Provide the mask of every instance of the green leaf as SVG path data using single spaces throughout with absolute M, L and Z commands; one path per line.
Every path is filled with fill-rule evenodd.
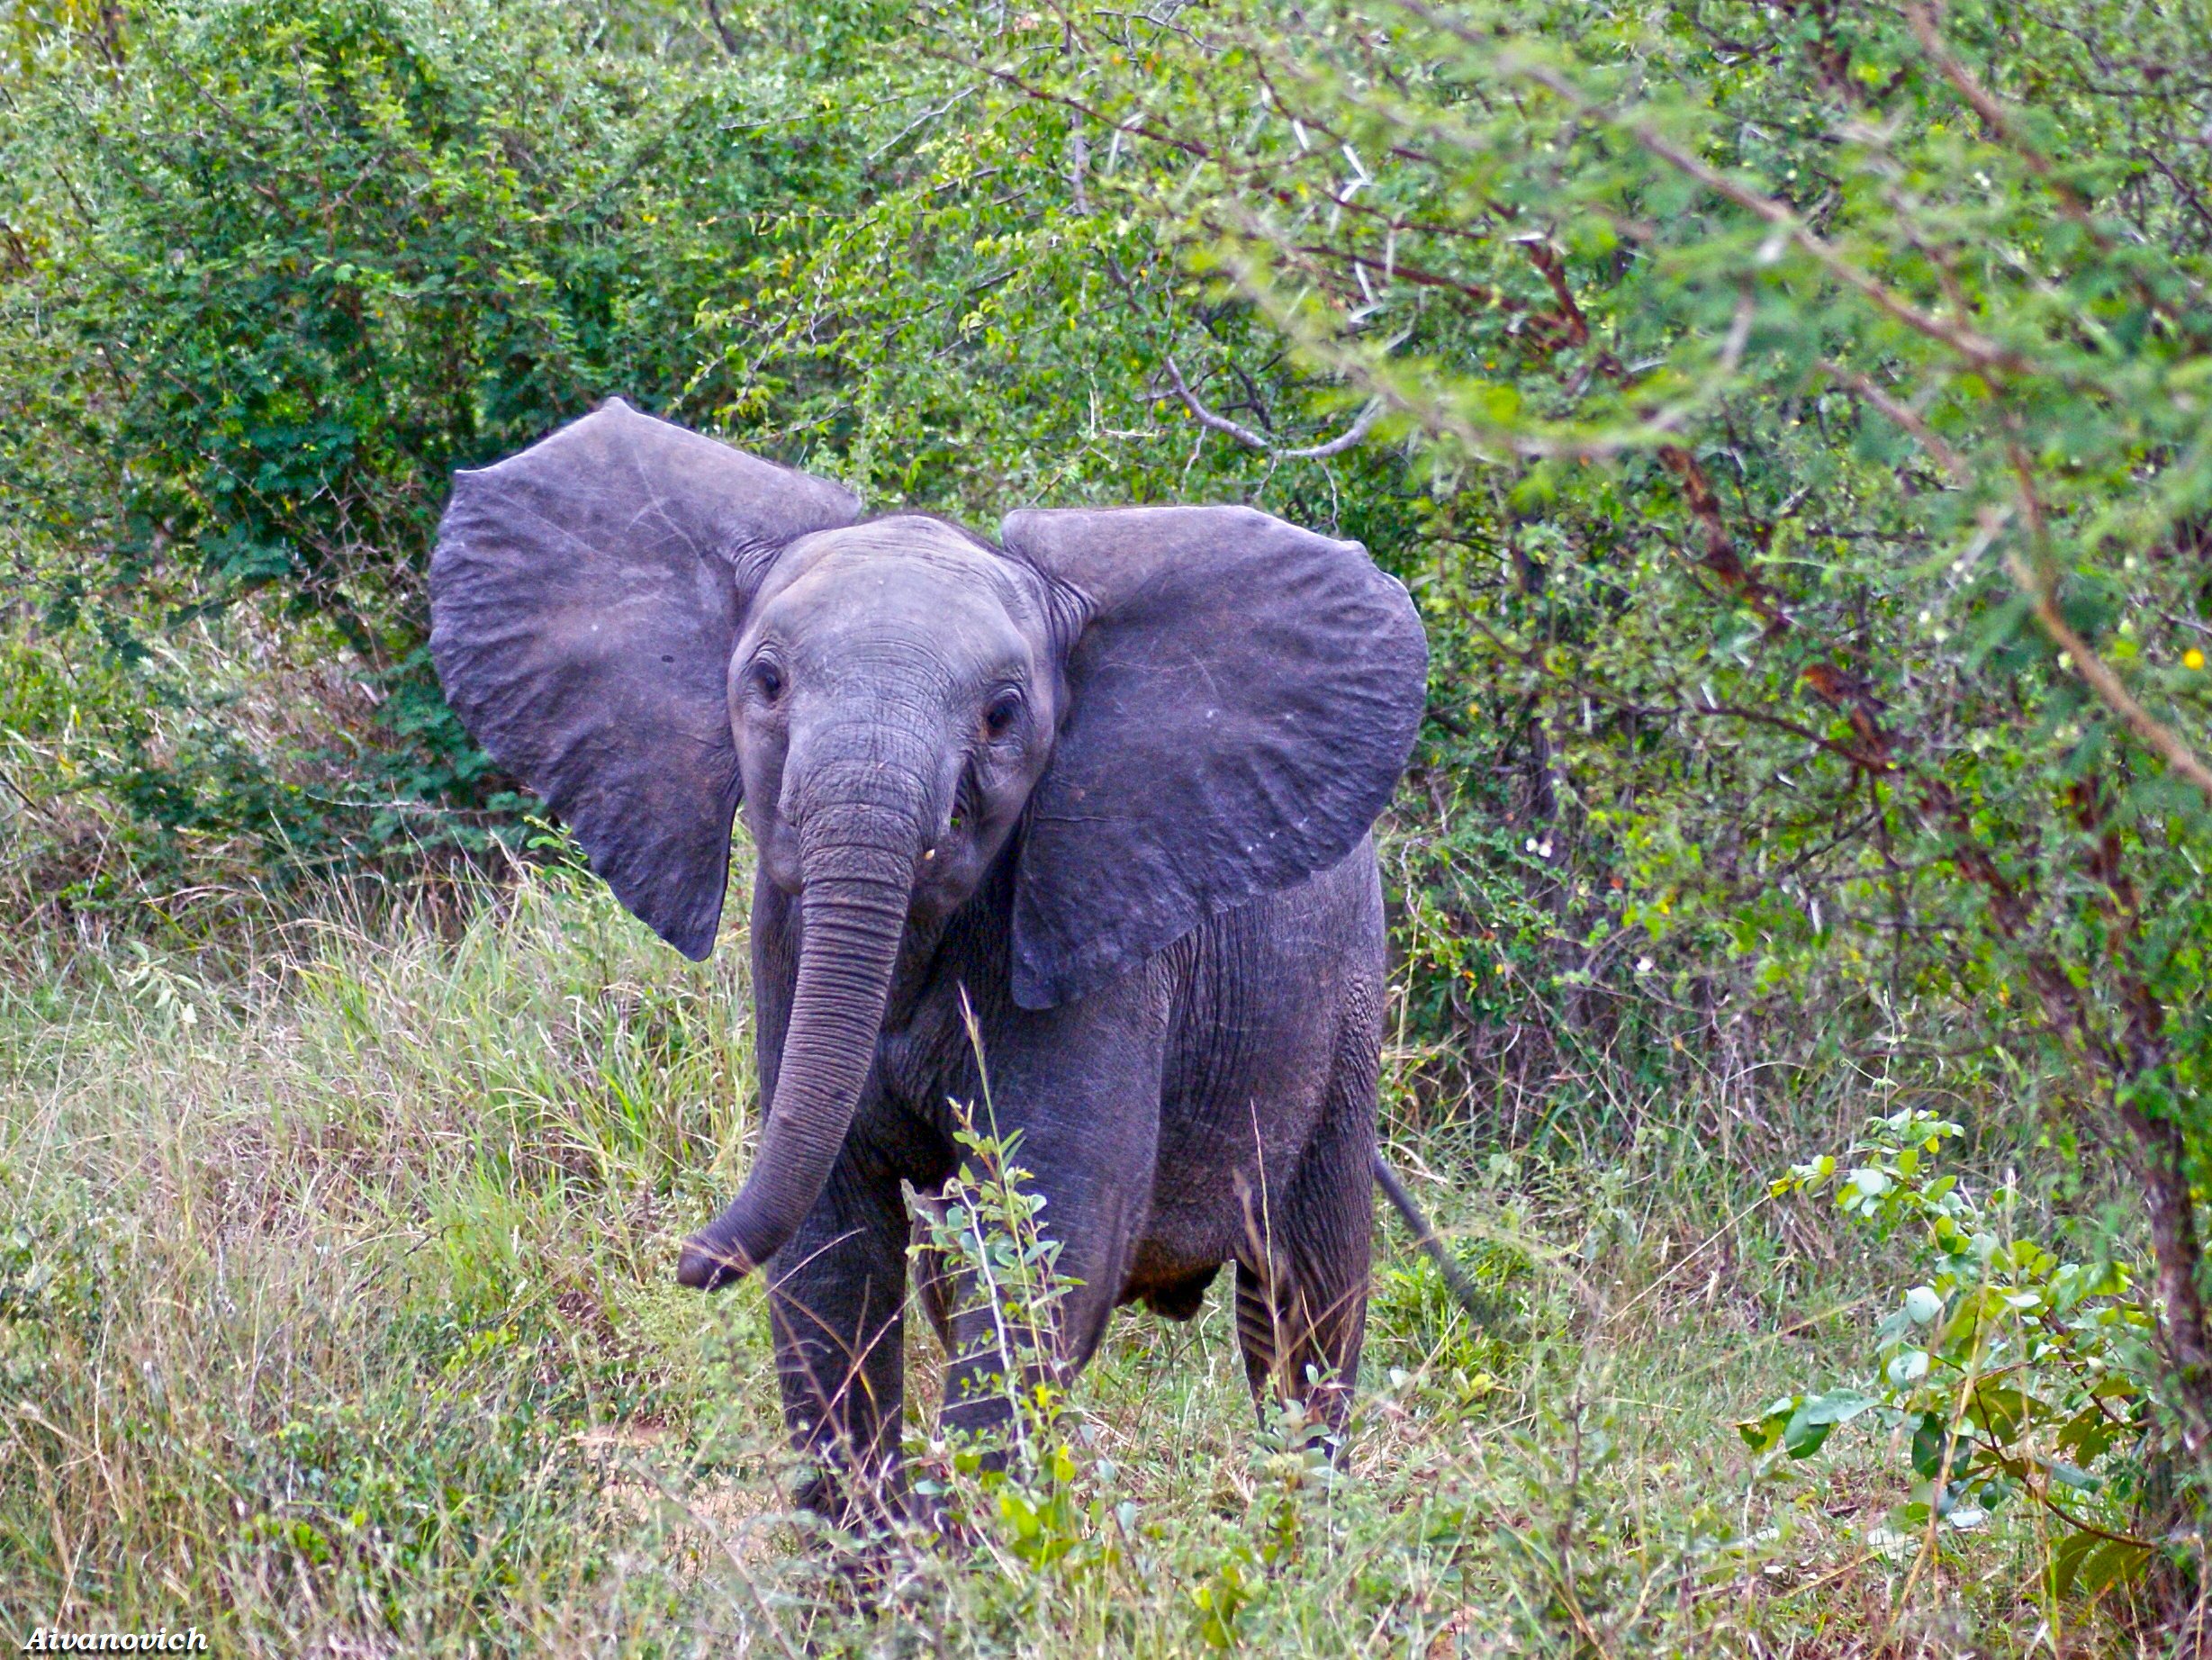
M 1992 1440 L 2007 1445 L 2017 1439 L 2035 1404 L 2020 1389 L 2008 1385 L 1984 1385 L 1976 1386 L 1970 1400 L 1973 1413 Z
M 1948 1425 L 1943 1414 L 1932 1411 L 1922 1413 L 1916 1425 L 1911 1443 L 1911 1465 L 1916 1474 L 1925 1480 L 1935 1480 L 1942 1474 L 1945 1451 L 1948 1439 Z
M 2115 1585 L 2137 1575 L 2148 1565 L 2153 1551 L 2146 1543 L 2079 1532 L 2063 1540 L 2053 1552 L 2050 1574 L 2053 1594 L 2063 1598 L 2075 1594 L 2092 1600 Z
M 1929 1369 L 1929 1358 L 1926 1350 L 1916 1348 L 1904 1348 L 1891 1358 L 1884 1369 L 1884 1376 L 1893 1389 L 1907 1390 L 1926 1376 Z
M 1791 1415 L 1783 1432 L 1783 1446 L 1792 1458 L 1804 1458 L 1818 1451 L 1834 1428 L 1854 1419 L 1878 1404 L 1873 1397 L 1839 1388 L 1801 1403 Z

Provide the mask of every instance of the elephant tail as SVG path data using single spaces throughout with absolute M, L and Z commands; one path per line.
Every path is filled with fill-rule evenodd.
M 1496 1299 L 1478 1288 L 1462 1270 L 1403 1182 L 1377 1149 L 1371 1155 L 1371 1168 L 1376 1183 L 1413 1235 L 1416 1244 L 1437 1268 L 1453 1296 L 1478 1326 L 1498 1325 L 1503 1313 Z

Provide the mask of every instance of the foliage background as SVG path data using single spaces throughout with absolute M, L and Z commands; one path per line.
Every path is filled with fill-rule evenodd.
M 1582 1446 L 1596 1306 L 1638 1305 L 1824 1338 L 1797 1372 L 1745 1367 L 1735 1408 L 1809 1399 L 1899 1352 L 1856 1302 L 1894 1304 L 1921 1261 L 1763 1183 L 1906 1107 L 1958 1123 L 1969 1190 L 2017 1196 L 1984 1233 L 2125 1271 L 2147 1336 L 2030 1349 L 2049 1420 L 1975 1417 L 1982 1337 L 1929 1346 L 1959 1427 L 2015 1457 L 1988 1493 L 1892 1457 L 1890 1529 L 1928 1534 L 1927 1564 L 1891 1572 L 1876 1541 L 1819 1604 L 1852 1643 L 2064 1641 L 2050 1441 L 2080 1410 L 2068 1367 L 2105 1367 L 2131 1426 L 2089 1520 L 2135 1542 L 2088 1615 L 2149 1647 L 2205 1642 L 2199 1472 L 2212 1385 L 2197 1286 L 2207 1167 L 2206 793 L 2212 581 L 2206 564 L 2207 49 L 2187 7 L 1666 4 L 948 8 L 403 0 L 15 2 L 0 88 L 0 889 L 18 1017 L 43 1030 L 173 953 L 281 998 L 301 923 L 358 905 L 469 934 L 483 893 L 531 858 L 526 802 L 466 744 L 429 672 L 421 575 L 449 470 L 499 456 L 613 392 L 896 504 L 991 523 L 1022 503 L 1236 499 L 1365 541 L 1416 593 L 1435 653 L 1429 723 L 1386 835 L 1399 1007 L 1386 1087 L 1393 1131 L 1456 1222 L 1548 1267 L 1530 1309 L 1573 1341 L 1459 1358 L 1542 1422 L 1532 1459 Z M 1586 1646 L 1713 1630 L 1700 1601 L 1582 1586 L 1571 1525 L 1537 1575 L 1532 1630 Z M 622 1165 L 658 1206 L 686 1192 L 681 1157 Z M 1747 1496 L 1790 1474 L 1775 1441 L 1729 1475 Z M 1982 1509 L 2026 1519 L 1990 1547 L 1945 1518 Z M 502 1156 L 501 1192 L 542 1193 L 544 1172 Z M 1679 1237 L 1618 1286 L 1599 1268 Z M 1618 1535 L 1593 1553 L 1602 1577 L 1635 1554 Z

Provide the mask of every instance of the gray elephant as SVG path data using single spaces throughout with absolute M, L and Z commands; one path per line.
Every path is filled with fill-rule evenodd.
M 1360 548 L 1236 506 L 1016 512 L 995 544 L 923 515 L 863 519 L 850 493 L 614 402 L 497 465 L 457 475 L 431 569 L 434 658 L 450 702 L 490 753 L 546 798 L 625 905 L 686 956 L 704 958 L 718 935 L 733 817 L 742 807 L 758 853 L 751 927 L 763 1128 L 756 1161 L 736 1200 L 682 1249 L 680 1279 L 711 1288 L 764 1266 L 786 1416 L 817 1471 L 801 1499 L 833 1514 L 895 1501 L 910 1226 L 901 1184 L 932 1195 L 956 1169 L 956 1105 L 980 1099 L 979 1046 L 999 1134 L 1015 1132 L 1063 1275 L 1080 1284 L 1059 1307 L 1050 1352 L 1066 1373 L 1086 1362 L 1119 1303 L 1187 1319 L 1223 1262 L 1235 1263 L 1236 1327 L 1255 1398 L 1280 1390 L 1340 1430 L 1362 1345 L 1372 1221 L 1374 1154 L 1386 934 L 1371 828 L 1405 763 L 1423 709 L 1426 645 L 1408 594 Z M 1006 1392 L 980 1385 L 1007 1360 L 939 1288 L 923 1297 L 954 1357 L 943 1411 L 954 1430 L 985 1430 L 1008 1412 Z

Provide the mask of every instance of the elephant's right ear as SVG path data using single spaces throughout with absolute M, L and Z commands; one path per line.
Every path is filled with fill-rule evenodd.
M 498 763 L 523 779 L 575 832 L 598 872 L 629 909 L 690 958 L 707 956 L 718 925 L 740 781 L 727 706 L 727 663 L 763 562 L 736 555 L 853 520 L 861 504 L 849 492 L 636 411 L 616 399 L 519 454 L 484 469 L 457 473 L 431 565 L 432 654 L 448 701 Z

